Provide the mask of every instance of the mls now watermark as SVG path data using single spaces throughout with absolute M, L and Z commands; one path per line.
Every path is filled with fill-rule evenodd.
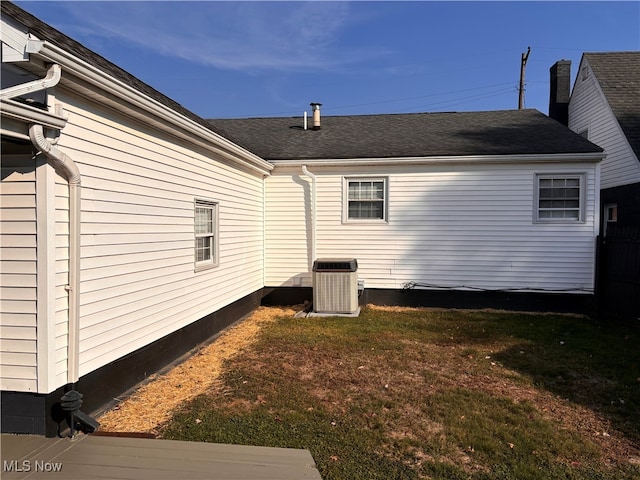
M 21 460 L 23 461 L 15 460 L 3 460 L 3 472 L 7 473 L 10 472 L 62 472 L 62 462 L 49 462 L 41 460 Z

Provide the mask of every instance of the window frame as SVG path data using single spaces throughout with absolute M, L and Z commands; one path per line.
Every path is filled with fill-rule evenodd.
M 585 223 L 585 173 L 536 173 L 534 183 L 534 206 L 533 217 L 534 223 L 547 224 L 580 224 Z M 578 218 L 545 218 L 541 217 L 540 212 L 549 209 L 540 207 L 540 200 L 541 180 L 578 180 L 578 186 L 579 190 L 578 197 L 578 206 L 577 208 Z M 576 210 L 573 208 L 559 209 L 560 210 Z
M 213 200 L 201 198 L 194 198 L 194 268 L 196 272 L 213 268 L 219 266 L 219 202 Z M 211 231 L 205 232 L 198 232 L 198 208 L 204 208 L 212 211 Z M 198 260 L 198 238 L 210 238 L 209 249 L 209 257 L 205 260 Z
M 388 224 L 389 185 L 388 176 L 345 176 L 343 179 L 343 189 L 342 224 Z M 349 187 L 351 182 L 383 182 L 383 187 L 382 191 L 383 197 L 381 200 L 382 204 L 382 218 L 353 218 L 349 216 L 349 206 L 350 202 L 361 201 L 368 201 L 366 200 L 351 200 L 349 197 Z

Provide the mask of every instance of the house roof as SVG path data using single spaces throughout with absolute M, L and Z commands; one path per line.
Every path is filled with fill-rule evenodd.
M 320 130 L 304 130 L 302 117 L 233 119 L 213 119 L 209 122 L 226 137 L 267 160 L 375 158 L 489 155 L 596 153 L 603 150 L 556 121 L 533 109 L 471 112 L 366 115 L 352 116 L 322 116 Z
M 45 40 L 73 54 L 90 65 L 123 82 L 143 94 L 212 131 L 218 133 L 211 124 L 197 115 L 113 63 L 74 40 L 12 3 L 4 0 L 0 3 L 2 13 L 12 18 L 29 29 L 29 32 L 36 36 L 39 40 Z
M 640 159 L 640 51 L 623 52 L 585 53 L 584 57 L 588 62 L 610 106 L 638 159 Z

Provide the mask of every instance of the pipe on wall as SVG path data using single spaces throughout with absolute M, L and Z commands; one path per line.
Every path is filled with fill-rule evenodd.
M 309 263 L 309 271 L 311 271 L 313 267 L 313 263 L 316 258 L 316 225 L 317 219 L 316 202 L 316 176 L 307 169 L 306 165 L 302 165 L 302 170 L 303 174 L 311 178 L 312 183 L 311 188 L 311 204 L 310 208 L 311 222 L 311 249 Z
M 67 180 L 69 191 L 69 278 L 67 289 L 69 293 L 69 319 L 67 379 L 68 383 L 76 383 L 79 378 L 79 316 L 80 274 L 80 197 L 81 177 L 78 167 L 69 156 L 50 143 L 45 136 L 43 125 L 35 124 L 29 128 L 29 136 L 35 148 L 47 158 L 47 162 L 60 174 Z

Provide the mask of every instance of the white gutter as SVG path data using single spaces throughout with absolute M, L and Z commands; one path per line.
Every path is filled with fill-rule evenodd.
M 33 144 L 41 153 L 45 155 L 49 164 L 68 181 L 69 189 L 69 280 L 67 288 L 69 299 L 68 350 L 67 383 L 76 383 L 79 378 L 79 315 L 80 273 L 80 189 L 81 177 L 77 166 L 69 156 L 62 152 L 45 138 L 43 125 L 34 124 L 29 129 L 29 135 Z
M 312 182 L 311 189 L 311 203 L 310 207 L 311 223 L 311 249 L 309 263 L 309 271 L 312 271 L 313 263 L 316 259 L 316 220 L 317 216 L 316 199 L 316 175 L 308 171 L 306 165 L 302 165 L 302 170 L 303 174 L 311 178 Z
M 67 118 L 12 100 L 2 98 L 0 102 L 0 108 L 3 118 L 12 119 L 24 123 L 37 123 L 43 125 L 44 127 L 58 130 L 62 129 L 67 123 Z
M 177 127 L 192 136 L 183 136 L 188 142 L 195 143 L 220 156 L 264 175 L 268 175 L 273 168 L 272 164 L 189 118 L 177 112 L 160 102 L 149 97 L 128 84 L 109 75 L 61 48 L 46 41 L 34 40 L 28 40 L 27 53 L 35 54 L 47 61 L 61 64 L 65 67 L 65 71 L 99 88 L 107 93 L 122 99 L 134 106 L 147 112 L 164 122 L 169 122 L 175 126 L 171 133 L 178 134 Z
M 54 64 L 49 69 L 46 76 L 44 78 L 7 88 L 3 89 L 0 93 L 0 99 L 3 100 L 17 97 L 29 93 L 41 91 L 53 86 L 57 85 L 61 78 L 61 68 L 59 64 Z
M 306 165 L 311 165 L 321 167 L 368 166 L 427 165 L 462 164 L 507 164 L 530 163 L 570 163 L 599 162 L 607 156 L 605 152 L 591 152 L 589 153 L 549 154 L 490 155 L 450 156 L 416 157 L 391 157 L 334 159 L 330 158 L 322 159 L 294 159 L 270 160 L 276 166 L 287 166 L 296 167 Z

